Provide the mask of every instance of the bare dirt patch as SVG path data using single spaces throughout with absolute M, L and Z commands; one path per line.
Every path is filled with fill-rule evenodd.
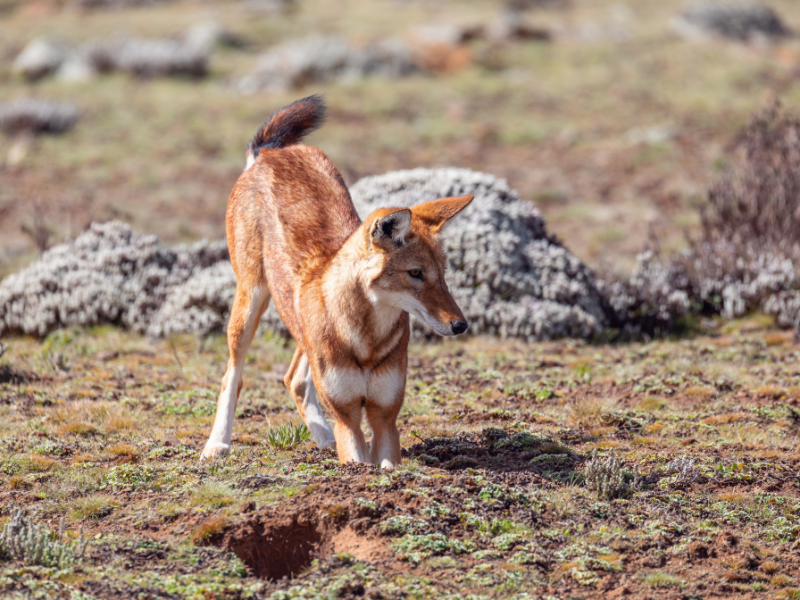
M 329 502 L 344 498 L 316 498 L 288 506 L 260 510 L 211 538 L 210 542 L 233 552 L 259 577 L 274 581 L 297 575 L 306 569 L 315 558 L 323 558 L 334 553 L 346 553 L 361 561 L 374 562 L 386 557 L 388 553 L 385 542 L 374 533 L 370 534 L 365 531 L 365 521 L 368 511 L 350 501 L 343 504 Z

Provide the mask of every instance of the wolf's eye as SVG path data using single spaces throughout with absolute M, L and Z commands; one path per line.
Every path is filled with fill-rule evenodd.
M 408 271 L 408 272 L 410 276 L 416 279 L 422 280 L 423 279 L 423 275 L 421 270 L 419 269 L 412 269 Z

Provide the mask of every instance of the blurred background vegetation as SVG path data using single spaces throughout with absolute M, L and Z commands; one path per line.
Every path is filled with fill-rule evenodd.
M 502 177 L 543 212 L 550 230 L 591 267 L 628 269 L 643 246 L 654 241 L 667 253 L 686 246 L 685 236 L 700 229 L 698 210 L 735 137 L 757 110 L 778 96 L 790 110 L 800 99 L 800 42 L 793 34 L 776 39 L 687 38 L 675 23 L 684 8 L 682 0 L 534 0 L 513 3 L 485 0 L 184 0 L 0 0 L 0 105 L 35 98 L 68 103 L 78 111 L 74 127 L 57 134 L 37 134 L 8 122 L 0 138 L 0 277 L 20 269 L 44 247 L 75 237 L 93 221 L 120 219 L 169 243 L 223 238 L 227 197 L 244 165 L 244 145 L 270 112 L 301 96 L 324 92 L 331 107 L 329 122 L 309 140 L 325 150 L 350 185 L 363 176 L 403 168 L 459 165 Z M 197 72 L 163 74 L 134 68 L 105 68 L 109 72 L 25 74 L 14 62 L 34 39 L 77 53 L 119 39 L 184 41 L 203 34 L 207 61 Z M 333 35 L 356 50 L 392 41 L 411 57 L 414 68 L 400 75 L 347 73 L 331 78 L 299 77 L 282 87 L 245 84 L 274 47 Z M 800 29 L 800 4 L 787 0 L 769 2 L 788 29 Z

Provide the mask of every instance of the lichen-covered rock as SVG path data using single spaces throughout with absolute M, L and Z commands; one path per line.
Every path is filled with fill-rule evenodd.
M 101 323 L 117 323 L 142 333 L 146 331 L 152 318 L 165 301 L 168 293 L 202 269 L 227 259 L 227 249 L 224 242 L 199 243 L 190 247 L 164 248 L 153 235 L 134 234 L 127 225 L 115 221 L 103 224 L 94 224 L 74 241 L 54 247 L 42 255 L 41 259 L 19 273 L 7 277 L 0 285 L 0 335 L 18 332 L 43 336 L 55 329 L 72 325 L 89 326 Z
M 416 170 L 365 178 L 352 187 L 353 199 L 362 217 L 378 206 L 407 206 L 444 196 L 474 194 L 476 199 L 442 234 L 449 265 L 448 277 L 451 291 L 470 322 L 472 332 L 530 339 L 547 339 L 566 336 L 587 337 L 599 332 L 607 321 L 602 296 L 597 292 L 591 272 L 567 250 L 547 235 L 541 215 L 531 204 L 519 199 L 503 180 L 464 169 Z M 96 224 L 72 242 L 51 249 L 37 262 L 0 283 L 0 335 L 19 332 L 43 336 L 55 329 L 71 325 L 88 326 L 108 321 L 157 337 L 184 332 L 203 334 L 224 330 L 236 285 L 224 242 L 168 249 L 159 245 L 155 236 L 136 234 L 119 222 Z M 286 333 L 273 305 L 262 318 L 263 326 Z M 432 335 L 419 323 L 414 323 L 415 335 Z
M 185 40 L 129 38 L 112 38 L 107 40 L 87 43 L 82 50 L 88 56 L 91 63 L 98 71 L 121 71 L 144 77 L 185 75 L 195 77 L 205 76 L 212 48 L 207 45 Z
M 16 57 L 12 68 L 13 72 L 18 73 L 30 80 L 35 80 L 55 72 L 68 57 L 69 51 L 64 45 L 48 38 L 36 38 L 27 44 L 20 54 Z
M 679 33 L 692 37 L 707 35 L 715 35 L 742 41 L 749 41 L 753 36 L 780 37 L 788 35 L 789 31 L 775 11 L 769 7 L 759 3 L 703 2 L 697 2 L 687 6 L 674 22 L 675 26 Z
M 226 325 L 235 294 L 236 280 L 230 261 L 224 260 L 197 272 L 183 283 L 177 286 L 168 293 L 164 302 L 147 329 L 148 335 L 155 337 L 164 337 L 177 333 L 193 333 L 203 335 L 224 330 Z
M 418 203 L 442 197 L 474 194 L 475 200 L 442 231 L 442 242 L 448 257 L 448 284 L 453 295 L 470 323 L 471 332 L 529 339 L 549 339 L 567 336 L 588 337 L 602 330 L 607 320 L 603 297 L 597 291 L 592 273 L 572 254 L 547 234 L 541 214 L 529 203 L 521 200 L 505 181 L 486 174 L 463 169 L 416 169 L 360 179 L 351 189 L 353 200 L 362 218 L 378 207 L 409 207 Z M 428 334 L 422 325 L 414 322 L 416 334 Z
M 129 7 L 142 7 L 155 5 L 175 1 L 173 0 L 72 0 L 71 5 L 77 8 L 86 9 L 114 8 Z
M 72 128 L 78 120 L 79 113 L 77 107 L 71 103 L 53 101 L 37 98 L 25 98 L 14 101 L 0 104 L 0 129 L 10 133 L 26 132 L 31 133 L 61 133 Z
M 38 38 L 29 43 L 15 61 L 13 70 L 32 80 L 54 74 L 63 81 L 82 82 L 90 80 L 98 74 L 115 71 L 125 72 L 142 77 L 184 76 L 201 77 L 206 75 L 212 51 L 217 42 L 240 43 L 213 22 L 193 25 L 181 39 L 151 39 L 115 36 L 105 39 L 90 39 L 78 47 L 70 47 L 45 38 Z
M 242 92 L 253 93 L 261 89 L 284 90 L 294 88 L 311 83 L 339 79 L 355 79 L 373 75 L 389 78 L 405 76 L 417 70 L 409 48 L 402 42 L 395 40 L 386 40 L 360 46 L 340 37 L 323 37 L 284 43 L 273 48 L 262 55 L 254 71 L 240 82 L 239 87 Z

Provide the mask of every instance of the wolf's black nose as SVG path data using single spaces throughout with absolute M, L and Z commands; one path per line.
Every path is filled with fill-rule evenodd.
M 458 335 L 466 331 L 469 325 L 466 321 L 456 321 L 451 323 L 451 328 L 454 334 Z

